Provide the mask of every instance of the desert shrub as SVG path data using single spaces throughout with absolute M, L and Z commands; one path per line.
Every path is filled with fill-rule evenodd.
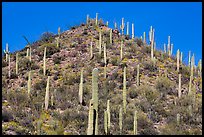
M 129 95 L 131 99 L 135 98 L 139 95 L 138 94 L 137 90 L 135 86 L 131 86 L 128 90 Z
M 2 121 L 7 122 L 14 120 L 13 119 L 12 113 L 9 111 L 5 109 L 2 109 Z
M 144 64 L 144 69 L 148 69 L 149 71 L 153 72 L 157 71 L 157 67 L 152 60 L 147 60 L 149 61 L 145 61 Z
M 46 80 L 42 80 L 44 79 L 41 80 L 36 82 L 34 86 L 34 89 L 37 90 L 41 90 L 46 88 L 46 84 L 47 84 Z
M 65 59 L 65 57 L 59 56 L 58 56 L 54 56 L 53 60 L 54 64 L 61 64 L 59 63 Z
M 119 60 L 119 58 L 115 56 L 116 57 L 112 57 L 110 61 L 113 66 L 118 66 Z
M 169 93 L 171 92 L 173 86 L 171 81 L 166 77 L 161 76 L 163 77 L 158 77 L 156 81 L 156 88 L 158 92 L 162 93 L 164 97 Z
M 11 74 L 10 79 L 14 79 L 18 78 L 18 76 L 15 72 L 11 72 Z
M 149 46 L 143 46 L 142 51 L 145 53 L 150 54 L 151 52 L 151 47 Z
M 9 64 L 4 60 L 2 60 L 2 68 L 7 66 Z

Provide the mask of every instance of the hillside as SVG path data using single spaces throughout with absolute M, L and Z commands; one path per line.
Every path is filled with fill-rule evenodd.
M 115 135 L 120 134 L 130 135 L 134 134 L 145 135 L 169 134 L 173 135 L 182 134 L 202 134 L 202 83 L 201 66 L 195 67 L 193 58 L 190 66 L 187 66 L 171 54 L 172 51 L 166 49 L 166 53 L 153 48 L 154 37 L 151 35 L 151 44 L 148 39 L 134 37 L 133 39 L 128 35 L 122 35 L 121 30 L 116 28 L 112 29 L 103 23 L 103 19 L 97 20 L 88 18 L 87 23 L 83 23 L 78 26 L 74 26 L 69 30 L 62 32 L 58 28 L 58 34 L 52 35 L 48 33 L 44 33 L 40 40 L 35 42 L 21 50 L 14 53 L 10 53 L 6 62 L 6 55 L 2 59 L 2 134 L 53 134 L 76 135 L 86 135 L 87 133 L 89 119 L 91 123 L 98 121 L 98 128 L 89 122 L 89 132 L 91 135 L 94 131 L 100 135 L 105 134 L 111 134 Z M 95 101 L 98 97 L 98 109 L 97 111 Z M 154 34 L 154 29 L 150 29 L 150 34 Z M 94 119 L 90 119 L 89 114 L 93 115 Z M 90 106 L 91 98 L 94 103 Z M 43 55 L 46 47 L 46 56 Z M 179 61 L 179 70 L 176 69 Z M 16 73 L 16 61 L 18 71 Z M 49 78 L 49 86 L 46 85 Z M 179 83 L 179 74 L 181 78 Z M 43 68 L 44 62 L 46 67 Z

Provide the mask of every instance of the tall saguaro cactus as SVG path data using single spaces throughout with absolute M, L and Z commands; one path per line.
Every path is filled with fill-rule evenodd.
M 167 43 L 168 49 L 168 54 L 170 57 L 171 53 L 171 47 L 170 36 L 168 36 L 168 45 Z
M 108 27 L 109 22 L 107 20 L 106 25 Z
M 189 96 L 192 95 L 191 89 L 192 87 L 192 78 L 194 77 L 190 76 L 189 86 L 189 90 L 188 94 Z
M 170 55 L 172 55 L 173 51 L 173 44 L 172 42 L 171 47 Z
M 108 123 L 107 116 L 107 112 L 108 111 L 104 110 L 104 129 L 106 136 L 108 132 L 108 128 L 107 123 Z
M 123 105 L 124 113 L 126 113 L 126 103 L 127 105 L 126 98 L 126 66 L 124 67 L 123 78 Z
M 198 68 L 199 76 L 202 77 L 202 60 L 200 59 L 198 63 Z
M 191 65 L 191 51 L 189 51 L 189 53 L 188 64 L 189 68 Z
M 87 13 L 86 20 L 87 26 L 89 23 L 89 15 Z
M 123 113 L 122 107 L 120 105 L 119 116 L 119 122 L 120 134 L 122 134 L 122 126 L 123 116 L 122 112 Z
M 191 75 L 193 78 L 194 65 L 195 65 L 194 60 L 194 53 L 191 58 Z
M 151 43 L 151 57 L 152 61 L 154 57 L 153 51 L 154 53 L 154 29 L 150 32 L 152 32 L 151 35 L 151 40 L 150 45 Z
M 127 22 L 127 32 L 126 32 L 128 36 L 129 34 L 129 22 Z
M 153 30 L 152 26 L 150 26 L 149 36 L 149 40 L 151 44 L 152 38 L 152 34 Z
M 93 99 L 91 99 L 89 103 L 89 115 L 88 122 L 87 135 L 93 135 L 94 134 L 93 129 L 94 131 L 94 125 L 95 127 L 94 122 L 94 110 L 93 103 Z
M 139 63 L 137 66 L 137 84 L 139 87 Z
M 164 42 L 164 53 L 168 53 L 166 51 L 166 44 Z
M 110 124 L 111 126 L 110 121 L 110 100 L 107 100 L 107 119 L 108 129 L 108 133 L 110 133 Z
M 181 74 L 179 74 L 179 81 L 178 92 L 178 96 L 180 99 L 181 95 Z
M 143 43 L 146 44 L 146 34 L 147 33 L 143 32 Z
M 96 115 L 95 128 L 95 135 L 99 134 L 98 133 L 98 73 L 99 73 L 97 68 L 94 68 L 92 72 L 92 95 L 93 103 L 93 107 L 96 111 Z
M 32 50 L 31 49 L 31 45 L 30 47 L 29 50 L 30 48 L 29 52 L 30 56 L 29 54 L 29 60 L 31 63 L 31 56 L 32 58 L 31 54 Z
M 48 76 L 48 78 L 46 88 L 45 101 L 45 110 L 48 110 L 49 100 L 49 88 L 50 76 Z
M 137 135 L 137 111 L 135 111 L 134 116 L 134 135 Z
M 182 60 L 183 54 L 184 53 L 180 52 L 180 63 L 182 66 Z
M 110 44 L 112 44 L 112 29 L 110 29 Z
M 16 53 L 16 76 L 18 73 L 18 53 Z
M 181 114 L 177 113 L 177 125 L 180 125 L 180 115 Z
M 114 26 L 114 28 L 117 29 L 117 23 L 115 21 Z
M 31 71 L 29 71 L 28 74 L 28 78 L 27 89 L 28 87 L 27 91 L 28 89 L 28 94 L 30 97 L 31 87 Z
M 43 73 L 45 77 L 46 74 L 46 48 L 45 46 L 44 51 L 43 64 Z
M 178 48 L 177 53 L 177 72 L 179 72 L 179 61 L 181 60 L 179 58 L 180 52 Z
M 104 59 L 105 67 L 107 65 L 106 52 L 106 43 L 104 43 Z
M 8 62 L 8 56 L 10 52 L 9 49 L 8 43 L 6 43 L 6 50 L 4 50 L 4 52 L 6 55 L 6 62 Z
M 98 24 L 98 13 L 96 13 L 95 25 L 97 26 Z
M 122 30 L 122 35 L 124 35 L 124 29 L 125 25 L 124 22 L 124 18 L 122 18 L 122 25 L 120 25 L 120 29 Z
M 134 39 L 134 24 L 132 22 L 132 39 Z
M 82 104 L 83 98 L 83 67 L 81 70 L 80 82 L 79 89 L 79 103 Z

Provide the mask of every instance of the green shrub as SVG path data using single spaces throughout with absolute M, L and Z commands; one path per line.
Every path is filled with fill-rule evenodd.
M 154 65 L 154 62 L 151 60 L 147 60 L 149 61 L 145 61 L 144 64 L 144 69 L 147 69 L 152 72 L 156 72 L 157 71 L 157 67 L 155 63 Z

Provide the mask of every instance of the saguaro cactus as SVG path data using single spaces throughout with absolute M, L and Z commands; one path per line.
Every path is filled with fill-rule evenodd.
M 181 95 L 181 74 L 179 74 L 179 81 L 178 92 L 178 96 L 180 99 Z
M 170 36 L 168 36 L 168 45 L 167 43 L 168 49 L 168 54 L 170 57 L 171 53 L 171 47 Z
M 110 44 L 112 44 L 112 29 L 110 29 Z
M 129 34 L 129 22 L 127 22 L 127 32 L 126 32 L 128 36 Z
M 193 78 L 194 65 L 194 53 L 191 58 L 191 75 Z
M 135 111 L 134 116 L 134 135 L 137 135 L 137 111 Z
M 180 52 L 178 48 L 177 53 L 177 72 L 179 72 L 179 58 Z
M 182 64 L 182 60 L 183 54 L 184 53 L 180 52 L 180 64 Z
M 110 100 L 107 100 L 107 119 L 108 129 L 108 133 L 110 133 Z
M 28 89 L 26 90 L 28 90 L 28 94 L 30 97 L 31 87 L 31 71 L 29 71 L 28 76 L 28 81 L 27 85 Z
M 82 104 L 83 98 L 83 67 L 81 70 L 80 82 L 79 89 L 79 103 Z
M 132 22 L 132 39 L 134 39 L 134 24 Z
M 172 55 L 173 51 L 173 44 L 171 44 L 171 48 L 170 55 Z
M 123 57 L 123 41 L 122 39 L 121 44 L 120 57 L 121 61 Z
M 109 22 L 107 20 L 106 25 L 108 27 Z
M 48 110 L 49 100 L 49 86 L 50 76 L 48 76 L 47 85 L 46 84 L 46 89 L 45 102 L 45 110 Z
M 28 58 L 29 56 L 29 47 L 27 46 L 26 45 L 27 51 L 26 57 Z
M 93 107 L 96 111 L 96 115 L 95 130 L 95 135 L 99 134 L 98 133 L 98 69 L 96 68 L 94 68 L 92 72 L 92 95 L 93 103 Z
M 117 29 L 117 23 L 115 21 L 114 26 L 114 28 Z
M 177 117 L 177 125 L 180 125 L 180 114 L 178 112 Z
M 154 29 L 153 29 L 152 33 L 151 36 L 152 34 L 151 39 L 151 58 L 153 61 L 154 56 L 153 51 L 154 53 Z
M 150 26 L 149 37 L 150 44 L 151 44 L 152 38 L 152 34 L 153 30 L 152 26 Z
M 45 77 L 46 74 L 46 48 L 45 46 L 44 51 L 43 64 L 43 73 Z
M 98 13 L 96 13 L 96 17 L 95 24 L 97 27 L 98 23 Z
M 137 66 L 137 84 L 139 87 L 139 63 Z
M 126 98 L 126 66 L 124 67 L 123 78 L 123 105 L 124 113 L 126 113 L 126 103 L 127 105 Z
M 168 53 L 166 51 L 166 44 L 164 42 L 164 53 Z
M 106 135 L 107 135 L 108 129 L 107 122 L 108 124 L 107 116 L 107 112 L 108 111 L 104 110 L 104 130 Z
M 18 73 L 18 53 L 16 53 L 16 76 Z
M 146 34 L 147 33 L 143 32 L 143 43 L 146 44 Z
M 202 76 L 202 60 L 200 59 L 198 63 L 198 67 L 199 69 L 198 70 L 199 74 L 198 74 L 201 78 Z
M 107 65 L 106 54 L 106 43 L 104 43 L 104 59 L 105 67 Z
M 6 50 L 4 50 L 4 52 L 6 55 L 6 63 L 8 60 L 8 56 L 10 52 L 9 49 L 8 43 L 6 43 Z
M 93 130 L 95 125 L 94 124 L 94 116 L 93 118 L 94 114 L 93 100 L 92 98 L 89 103 L 89 115 L 88 122 L 87 135 L 93 135 L 94 134 Z
M 89 14 L 87 14 L 86 19 L 86 23 L 89 24 Z
M 122 134 L 122 125 L 123 116 L 122 112 L 123 114 L 122 107 L 120 105 L 119 118 L 119 122 L 120 134 Z
M 124 29 L 125 25 L 124 22 L 124 18 L 122 18 L 122 25 L 120 25 L 120 29 L 122 30 L 122 35 L 124 35 Z
M 189 68 L 191 65 L 191 51 L 189 51 L 189 53 L 188 64 Z
M 32 50 L 31 49 L 31 45 L 30 47 L 29 54 L 30 52 L 29 59 L 30 63 L 31 61 L 31 56 L 32 58 L 31 54 Z

